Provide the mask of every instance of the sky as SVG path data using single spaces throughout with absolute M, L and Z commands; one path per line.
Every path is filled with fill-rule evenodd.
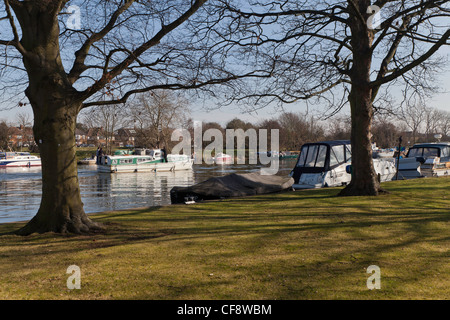
M 244 112 L 236 106 L 230 106 L 215 110 L 209 111 L 202 110 L 202 106 L 192 106 L 191 116 L 193 120 L 205 122 L 217 122 L 222 125 L 224 125 L 229 121 L 237 117 L 238 118 L 247 122 L 257 123 L 258 121 L 274 117 L 280 112 L 271 107 L 267 107 L 259 110 L 255 113 Z M 444 93 L 437 94 L 431 99 L 427 103 L 429 107 L 433 107 L 442 110 L 450 112 L 450 70 L 439 76 L 441 89 Z M 30 106 L 26 106 L 24 107 L 16 107 L 11 110 L 0 111 L 0 120 L 5 120 L 10 123 L 15 125 L 17 122 L 17 113 L 29 113 L 32 119 L 32 111 Z M 284 109 L 287 111 L 298 112 L 305 112 L 306 108 L 305 104 L 301 102 L 297 104 L 284 105 Z M 349 114 L 348 110 L 343 110 L 342 113 Z
M 275 117 L 278 111 L 271 107 L 267 107 L 256 112 L 252 113 L 243 111 L 236 106 L 224 107 L 220 109 L 209 111 L 202 110 L 201 106 L 192 105 L 191 116 L 193 120 L 208 122 L 217 122 L 223 126 L 229 121 L 236 117 L 242 120 L 254 123 L 266 119 Z M 443 56 L 447 55 L 447 64 L 441 69 L 447 70 L 438 76 L 439 85 L 443 93 L 437 94 L 432 98 L 427 101 L 427 106 L 450 112 L 450 47 L 442 47 L 439 51 L 439 55 Z M 29 113 L 32 119 L 32 111 L 30 106 L 20 107 L 16 107 L 10 110 L 3 110 L 9 107 L 0 103 L 0 120 L 5 120 L 12 124 L 17 124 L 17 113 Z M 286 111 L 301 112 L 306 112 L 306 106 L 303 101 L 296 104 L 283 105 Z M 349 112 L 348 107 L 341 112 L 347 115 Z

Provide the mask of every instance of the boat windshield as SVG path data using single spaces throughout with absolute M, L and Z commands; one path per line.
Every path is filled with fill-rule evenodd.
M 326 156 L 327 154 L 327 145 L 307 145 L 302 148 L 299 159 L 297 163 L 297 167 L 325 167 Z
M 407 157 L 421 157 L 425 158 L 432 157 L 438 157 L 440 156 L 439 152 L 439 148 L 433 147 L 413 147 L 409 149 Z

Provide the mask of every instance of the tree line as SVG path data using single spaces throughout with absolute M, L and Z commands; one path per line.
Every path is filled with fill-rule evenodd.
M 181 128 L 189 130 L 193 134 L 193 120 L 190 116 L 191 107 L 188 99 L 181 94 L 165 90 L 156 90 L 142 95 L 130 102 L 126 109 L 119 106 L 104 106 L 83 112 L 80 117 L 77 126 L 86 131 L 91 128 L 102 127 L 106 137 L 113 137 L 117 129 L 124 127 L 135 129 L 135 146 L 150 148 L 166 147 L 170 150 L 177 142 L 171 141 L 171 136 L 174 129 Z M 217 129 L 222 133 L 225 141 L 227 129 L 241 129 L 245 131 L 249 129 L 279 129 L 279 142 L 280 150 L 289 151 L 298 151 L 304 143 L 328 140 L 349 140 L 351 136 L 351 129 L 350 116 L 336 115 L 325 120 L 310 114 L 299 112 L 289 112 L 283 111 L 275 116 L 252 122 L 243 120 L 237 117 L 225 123 L 214 121 L 202 122 L 203 133 L 209 129 Z M 450 134 L 450 112 L 419 104 L 391 109 L 389 113 L 379 113 L 374 116 L 371 141 L 381 148 L 391 148 L 397 146 L 399 137 L 403 136 L 404 144 L 409 146 L 419 142 L 430 142 L 435 141 L 434 134 L 442 134 L 442 140 L 446 140 Z M 210 142 L 204 141 L 204 148 Z

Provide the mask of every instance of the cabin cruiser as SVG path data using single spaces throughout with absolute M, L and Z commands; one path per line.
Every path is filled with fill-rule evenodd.
M 426 177 L 450 175 L 450 142 L 439 142 L 437 143 L 424 143 L 416 144 L 408 150 L 408 152 L 404 158 L 399 159 L 398 164 L 399 172 L 398 179 L 409 179 L 413 178 Z
M 193 165 L 193 160 L 189 155 L 168 154 L 166 157 L 161 149 L 153 149 L 151 150 L 146 150 L 137 154 L 109 155 L 103 156 L 100 162 L 97 166 L 97 171 L 105 173 L 128 172 L 163 172 L 183 170 L 191 170 Z
M 13 167 L 26 167 L 41 166 L 41 160 L 38 156 L 34 156 L 27 152 L 4 152 L 0 154 L 0 168 Z
M 333 187 L 347 185 L 351 180 L 351 144 L 349 140 L 336 140 L 334 141 L 326 141 L 314 143 L 308 143 L 303 145 L 298 159 L 296 165 L 290 174 L 294 179 L 293 189 L 306 189 L 328 187 Z M 378 158 L 373 160 L 374 167 L 380 181 L 388 181 L 392 180 L 396 173 L 395 160 L 393 159 Z

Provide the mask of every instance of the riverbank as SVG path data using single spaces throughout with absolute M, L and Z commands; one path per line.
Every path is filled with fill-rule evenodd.
M 53 234 L 35 235 L 24 237 L 5 234 L 20 228 L 21 223 L 0 224 L 0 299 L 309 299 L 449 299 L 450 267 L 448 260 L 450 221 L 450 177 L 387 182 L 382 186 L 392 193 L 376 197 L 335 197 L 339 189 L 334 188 L 293 192 L 189 205 L 179 205 L 100 213 L 91 217 L 108 228 L 106 233 L 93 236 L 65 236 Z M 65 272 L 70 265 L 79 265 L 81 273 L 81 289 L 69 290 L 66 285 L 69 275 Z M 366 282 L 370 275 L 366 271 L 370 265 L 380 266 L 381 275 L 381 289 L 368 290 Z

